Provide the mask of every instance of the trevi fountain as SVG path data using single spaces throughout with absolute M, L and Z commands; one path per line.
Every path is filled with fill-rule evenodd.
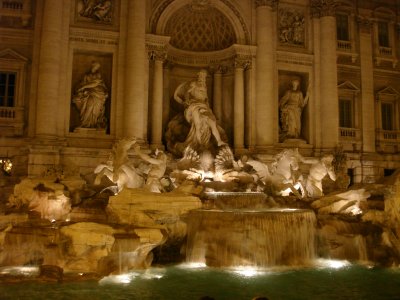
M 14 186 L 12 193 L 2 205 L 0 219 L 0 279 L 4 284 L 0 285 L 1 299 L 51 299 L 208 299 L 214 299 L 250 299 L 258 295 L 275 299 L 340 299 L 339 295 L 352 299 L 399 299 L 400 231 L 400 179 L 398 172 L 375 183 L 349 186 L 350 181 L 345 171 L 346 156 L 340 148 L 319 158 L 303 156 L 297 148 L 288 148 L 278 151 L 265 163 L 252 154 L 235 155 L 227 142 L 226 135 L 208 104 L 206 83 L 207 71 L 200 70 L 195 79 L 179 84 L 173 98 L 182 108 L 182 113 L 168 123 L 166 149 L 151 150 L 142 147 L 134 136 L 116 141 L 107 160 L 97 166 L 91 174 L 83 176 L 72 167 L 50 168 L 40 177 L 23 179 Z M 287 107 L 284 112 L 290 137 L 296 137 L 296 114 Z M 2 163 L 3 177 L 12 172 L 12 162 L 5 159 Z M 303 97 L 287 95 L 286 101 L 306 101 Z M 380 286 L 380 298 L 374 290 L 376 285 L 391 286 L 386 290 Z

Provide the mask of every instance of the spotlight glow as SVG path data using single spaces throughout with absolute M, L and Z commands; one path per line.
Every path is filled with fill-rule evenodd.
M 352 264 L 348 261 L 346 260 L 342 260 L 324 259 L 321 259 L 317 260 L 317 265 L 323 267 L 329 268 L 338 269 L 350 266 Z
M 252 277 L 260 275 L 265 274 L 265 272 L 262 272 L 258 269 L 254 267 L 246 266 L 242 266 L 244 267 L 239 267 L 234 269 L 233 272 L 241 276 L 246 277 Z
M 126 274 L 114 275 L 110 275 L 103 278 L 99 281 L 100 286 L 101 285 L 106 284 L 123 284 L 123 285 L 131 283 L 136 276 L 137 278 L 137 274 L 135 273 L 124 273 Z
M 194 269 L 203 268 L 207 267 L 205 263 L 200 263 L 201 262 L 197 263 L 187 263 L 179 265 L 180 268 L 187 269 Z

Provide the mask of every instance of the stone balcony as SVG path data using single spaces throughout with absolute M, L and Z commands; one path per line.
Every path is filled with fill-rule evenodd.
M 355 48 L 351 41 L 341 40 L 337 40 L 337 52 L 338 56 L 344 56 L 351 57 L 352 63 L 355 63 L 358 57 L 358 55 L 355 51 Z
M 341 143 L 345 149 L 350 151 L 357 150 L 357 151 L 361 149 L 361 143 L 362 145 L 361 136 L 361 130 L 356 128 L 349 128 L 339 127 L 339 138 Z
M 2 136 L 19 136 L 23 134 L 24 116 L 24 107 L 0 107 L 0 131 Z
M 0 0 L 0 18 L 5 17 L 9 17 L 20 18 L 23 26 L 28 26 L 32 17 L 31 6 L 31 0 Z
M 393 153 L 398 151 L 398 146 L 400 143 L 400 131 L 392 131 L 380 129 L 376 129 L 376 139 L 377 151 Z

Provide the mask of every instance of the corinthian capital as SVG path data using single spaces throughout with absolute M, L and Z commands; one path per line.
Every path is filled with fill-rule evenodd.
M 278 3 L 278 0 L 255 0 L 255 4 L 256 8 L 263 6 L 269 6 L 273 8 L 276 8 Z
M 339 3 L 335 0 L 311 0 L 311 12 L 313 17 L 319 17 L 330 16 L 334 16 L 336 12 L 336 7 Z

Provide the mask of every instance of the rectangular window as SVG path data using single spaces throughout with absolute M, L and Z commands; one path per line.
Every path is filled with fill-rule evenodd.
M 0 106 L 7 107 L 13 107 L 15 104 L 15 97 L 16 73 L 4 72 L 0 72 Z
M 394 114 L 393 108 L 393 104 L 391 103 L 383 103 L 381 104 L 382 120 L 382 129 L 385 130 L 393 130 L 393 112 Z
M 384 47 L 390 47 L 389 40 L 389 30 L 388 23 L 386 22 L 378 22 L 378 30 L 379 46 Z
M 349 41 L 349 31 L 348 16 L 343 14 L 338 14 L 336 15 L 337 27 L 337 40 L 348 41 Z
M 353 117 L 352 119 L 353 112 L 353 108 L 352 101 L 347 99 L 339 99 L 339 125 L 340 127 L 349 128 L 353 128 Z

